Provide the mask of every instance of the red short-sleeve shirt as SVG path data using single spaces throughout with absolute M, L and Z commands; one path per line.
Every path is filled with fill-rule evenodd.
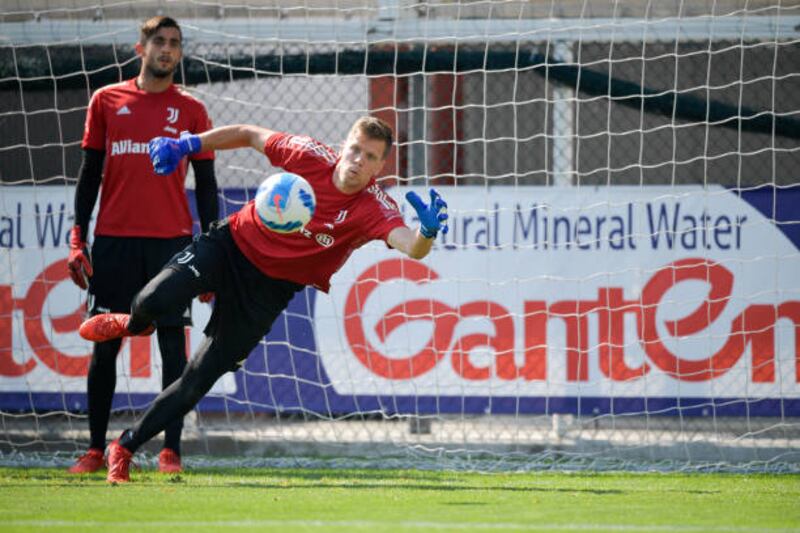
M 204 104 L 175 85 L 160 93 L 149 93 L 138 88 L 134 79 L 101 88 L 92 97 L 87 113 L 82 147 L 105 151 L 105 157 L 99 210 L 94 235 L 167 238 L 192 235 L 192 221 L 185 190 L 185 180 L 188 164 L 184 161 L 172 174 L 165 176 L 155 174 L 149 158 L 147 146 L 151 139 L 158 136 L 177 137 L 184 131 L 197 134 L 212 128 Z M 193 155 L 192 159 L 214 159 L 213 151 Z
M 268 230 L 259 219 L 252 200 L 231 217 L 231 229 L 234 240 L 244 255 L 260 270 L 268 276 L 315 287 L 326 292 L 330 289 L 330 277 L 339 270 L 354 250 L 372 240 L 386 240 L 393 229 L 405 225 L 395 202 L 373 181 L 363 191 L 350 195 L 340 192 L 333 183 L 333 172 L 339 156 L 329 147 L 311 138 L 277 133 L 267 139 L 264 150 L 273 165 L 303 176 L 313 187 L 317 204 L 313 219 L 299 233 L 281 234 Z

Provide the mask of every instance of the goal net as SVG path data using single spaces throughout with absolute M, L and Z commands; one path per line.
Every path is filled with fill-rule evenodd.
M 92 347 L 76 334 L 85 309 L 85 294 L 70 283 L 65 264 L 86 107 L 93 90 L 139 73 L 134 47 L 140 22 L 158 13 L 175 17 L 184 29 L 184 58 L 177 79 L 206 104 L 215 125 L 249 123 L 312 137 L 338 148 L 355 118 L 369 113 L 389 121 L 398 138 L 380 179 L 413 228 L 417 221 L 402 195 L 436 186 L 450 205 L 450 230 L 423 261 L 412 261 L 376 242 L 359 249 L 335 277 L 329 295 L 310 288 L 299 294 L 239 371 L 222 378 L 187 418 L 184 450 L 190 465 L 201 456 L 247 461 L 352 461 L 379 466 L 494 468 L 627 468 L 797 470 L 800 463 L 800 143 L 800 3 L 771 0 L 692 2 L 338 0 L 334 2 L 166 2 L 44 1 L 3 3 L 0 49 L 0 415 L 0 461 L 67 463 L 87 442 L 85 381 Z M 160 360 L 154 339 L 135 339 L 122 347 L 110 437 L 142 413 L 160 389 Z M 277 169 L 253 150 L 219 152 L 216 164 L 223 215 L 232 214 L 251 198 L 258 183 Z M 195 301 L 189 351 L 199 345 L 210 308 Z

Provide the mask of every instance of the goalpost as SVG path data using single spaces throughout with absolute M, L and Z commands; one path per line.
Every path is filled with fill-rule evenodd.
M 378 242 L 359 250 L 333 279 L 329 296 L 311 289 L 301 292 L 239 372 L 223 377 L 187 420 L 185 438 L 189 464 L 201 454 L 238 461 L 352 461 L 374 466 L 475 468 L 627 468 L 797 470 L 800 463 L 800 173 L 800 5 L 772 0 L 692 2 L 414 1 L 399 0 L 316 2 L 131 2 L 42 0 L 35 5 L 6 3 L 0 15 L 0 193 L 0 462 L 66 462 L 87 442 L 85 380 L 91 346 L 77 336 L 85 295 L 69 282 L 64 262 L 86 105 L 93 90 L 139 72 L 133 46 L 141 21 L 157 14 L 173 15 L 182 26 L 186 46 L 178 78 L 205 103 L 215 124 L 251 123 L 312 136 L 337 147 L 355 118 L 369 112 L 390 122 L 398 139 L 380 181 L 401 206 L 406 189 L 436 186 L 450 205 L 451 231 L 422 262 L 404 260 Z M 155 341 L 135 338 L 120 353 L 112 433 L 140 414 L 160 388 L 160 362 Z M 239 210 L 273 168 L 255 151 L 219 152 L 216 167 L 223 215 Z M 196 302 L 189 349 L 199 343 L 210 309 Z M 413 227 L 413 210 L 402 211 Z

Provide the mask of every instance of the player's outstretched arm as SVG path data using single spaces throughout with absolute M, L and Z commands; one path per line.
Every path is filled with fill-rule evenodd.
M 198 135 L 202 147 L 201 151 L 222 150 L 250 147 L 262 153 L 267 139 L 276 132 L 269 129 L 257 126 L 249 125 L 231 125 L 215 128 Z
M 448 230 L 447 222 L 448 218 L 446 203 L 435 189 L 430 189 L 430 204 L 426 204 L 415 192 L 410 191 L 406 194 L 406 198 L 417 213 L 420 223 L 418 230 L 414 231 L 404 226 L 392 230 L 388 237 L 388 244 L 414 259 L 422 259 L 428 254 L 439 231 L 446 234 Z
M 149 153 L 155 172 L 162 175 L 172 174 L 185 156 L 205 151 L 223 150 L 247 147 L 251 147 L 263 153 L 265 142 L 274 132 L 266 128 L 249 125 L 232 125 L 215 128 L 198 135 L 190 134 L 182 134 L 179 139 L 167 137 L 156 137 L 149 142 Z

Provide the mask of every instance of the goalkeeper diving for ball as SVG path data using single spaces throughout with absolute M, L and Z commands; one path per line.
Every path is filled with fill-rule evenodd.
M 127 336 L 150 334 L 159 317 L 167 315 L 197 295 L 214 291 L 216 298 L 212 315 L 205 329 L 206 338 L 188 364 L 182 376 L 159 395 L 135 427 L 126 430 L 109 447 L 107 480 L 112 483 L 129 482 L 129 468 L 134 451 L 169 425 L 189 412 L 225 372 L 238 370 L 297 292 L 310 285 L 327 293 L 331 276 L 340 269 L 354 250 L 373 240 L 381 240 L 412 258 L 421 259 L 429 253 L 438 231 L 447 232 L 447 205 L 434 189 L 430 189 L 430 204 L 411 191 L 405 196 L 418 215 L 420 226 L 415 231 L 406 226 L 395 202 L 375 182 L 391 149 L 393 133 L 389 125 L 374 117 L 362 117 L 353 124 L 340 154 L 316 140 L 246 125 L 225 126 L 178 139 L 158 137 L 149 143 L 150 158 L 157 174 L 170 174 L 187 156 L 208 151 L 250 147 L 265 154 L 273 165 L 304 177 L 312 186 L 317 203 L 312 220 L 302 229 L 292 233 L 278 233 L 265 228 L 251 200 L 240 211 L 217 223 L 169 261 L 161 271 L 135 296 L 130 315 L 117 313 L 98 315 L 81 324 L 80 335 L 98 343 Z

